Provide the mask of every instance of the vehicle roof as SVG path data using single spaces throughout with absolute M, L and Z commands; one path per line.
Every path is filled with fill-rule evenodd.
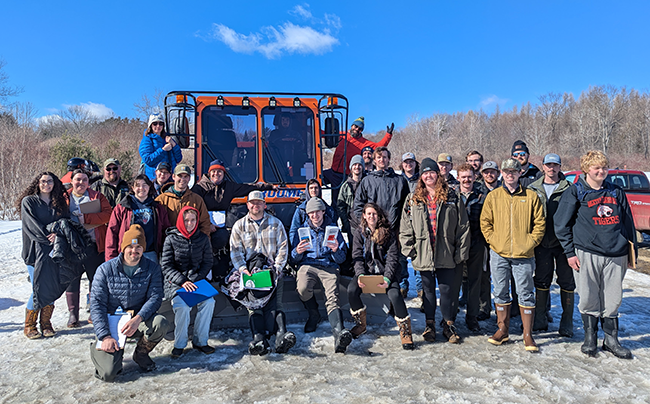
M 608 173 L 611 174 L 619 174 L 628 173 L 645 175 L 645 173 L 639 170 L 619 169 L 610 169 Z M 570 174 L 582 174 L 582 170 L 572 170 L 574 171 L 569 171 L 564 173 L 565 175 Z

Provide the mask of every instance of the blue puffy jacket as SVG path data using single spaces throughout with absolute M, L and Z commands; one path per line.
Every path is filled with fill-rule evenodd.
M 122 307 L 123 311 L 133 310 L 135 315 L 140 315 L 144 321 L 150 319 L 160 307 L 163 299 L 163 286 L 161 269 L 158 264 L 144 257 L 140 260 L 140 268 L 137 269 L 132 278 L 127 277 L 124 271 L 122 261 L 123 255 L 122 253 L 117 257 L 112 259 L 99 266 L 93 279 L 90 304 L 91 308 L 91 313 L 95 334 L 100 341 L 110 333 L 107 314 L 115 312 L 118 307 Z
M 182 154 L 180 146 L 176 145 L 168 152 L 162 149 L 165 144 L 165 139 L 156 134 L 147 134 L 145 133 L 139 147 L 139 151 L 142 161 L 145 165 L 145 173 L 152 181 L 155 180 L 155 170 L 159 163 L 163 162 L 167 162 L 170 164 L 172 172 L 178 163 L 180 163 L 182 159 Z
M 306 251 L 301 254 L 297 253 L 296 248 L 300 241 L 297 227 L 295 232 L 290 234 L 293 248 L 291 252 L 291 259 L 297 265 L 314 265 L 331 268 L 336 268 L 345 261 L 348 247 L 341 233 L 340 228 L 337 236 L 337 240 L 339 247 L 335 253 L 330 248 L 322 245 L 324 239 L 326 226 L 337 226 L 324 214 L 323 224 L 318 229 L 310 225 L 310 219 L 308 218 L 298 227 L 306 227 L 310 229 L 312 243 L 313 249 Z

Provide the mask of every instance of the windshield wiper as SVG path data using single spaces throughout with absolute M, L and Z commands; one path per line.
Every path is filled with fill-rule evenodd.
M 279 183 L 281 186 L 285 186 L 286 182 L 283 177 L 271 152 L 268 146 L 265 135 L 261 137 L 264 152 L 268 159 L 271 165 L 271 167 L 278 180 L 279 178 Z

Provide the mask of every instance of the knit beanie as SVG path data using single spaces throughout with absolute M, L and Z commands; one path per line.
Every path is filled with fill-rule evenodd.
M 374 153 L 374 149 L 370 146 L 365 146 L 361 151 L 362 154 L 367 151 L 371 152 L 369 153 Z
M 124 252 L 125 248 L 131 245 L 139 245 L 146 249 L 146 239 L 144 229 L 138 224 L 134 224 L 122 235 L 121 252 Z
M 437 163 L 432 159 L 427 157 L 428 158 L 424 158 L 420 164 L 420 175 L 424 173 L 424 172 L 433 171 L 439 173 L 439 167 Z
M 511 154 L 522 151 L 528 153 L 526 154 L 530 154 L 527 146 L 525 142 L 521 140 L 518 140 L 514 142 L 514 143 L 511 150 Z
M 307 202 L 305 210 L 308 214 L 312 212 L 319 211 L 325 211 L 326 207 L 324 203 L 321 199 L 317 197 L 313 197 Z
M 364 118 L 363 116 L 358 118 L 354 121 L 353 121 L 352 125 L 356 125 L 362 132 L 364 128 Z
M 360 164 L 363 166 L 364 166 L 364 162 L 362 156 L 360 155 L 356 155 L 352 157 L 350 161 L 349 168 L 351 170 L 354 164 Z
M 212 161 L 211 160 L 208 172 L 210 172 L 217 169 L 221 170 L 225 172 L 226 171 L 225 168 L 224 164 L 220 159 L 216 159 Z
M 150 127 L 152 123 L 157 122 L 163 122 L 164 124 L 164 118 L 162 114 L 158 113 L 159 114 L 152 114 L 149 116 L 148 123 L 148 127 Z

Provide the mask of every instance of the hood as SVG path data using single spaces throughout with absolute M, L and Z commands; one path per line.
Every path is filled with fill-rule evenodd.
M 184 237 L 189 239 L 198 229 L 199 225 L 199 220 L 198 220 L 200 216 L 199 211 L 195 208 L 190 206 L 186 206 L 181 209 L 176 222 L 176 227 L 178 230 Z M 190 210 L 195 212 L 197 217 L 197 222 L 195 227 L 192 232 L 188 232 L 185 226 L 183 216 L 185 212 Z
M 388 169 L 382 170 L 377 170 L 373 171 L 368 174 L 369 176 L 382 177 L 388 177 L 396 175 L 394 171 L 391 167 L 386 168 Z
M 322 199 L 322 187 L 318 181 L 314 179 L 309 179 L 311 180 L 308 180 L 305 186 L 304 192 L 301 197 L 300 199 L 304 201 L 305 203 L 311 199 L 311 197 L 309 194 L 309 186 L 313 183 L 317 183 L 319 186 L 319 192 L 318 197 Z

